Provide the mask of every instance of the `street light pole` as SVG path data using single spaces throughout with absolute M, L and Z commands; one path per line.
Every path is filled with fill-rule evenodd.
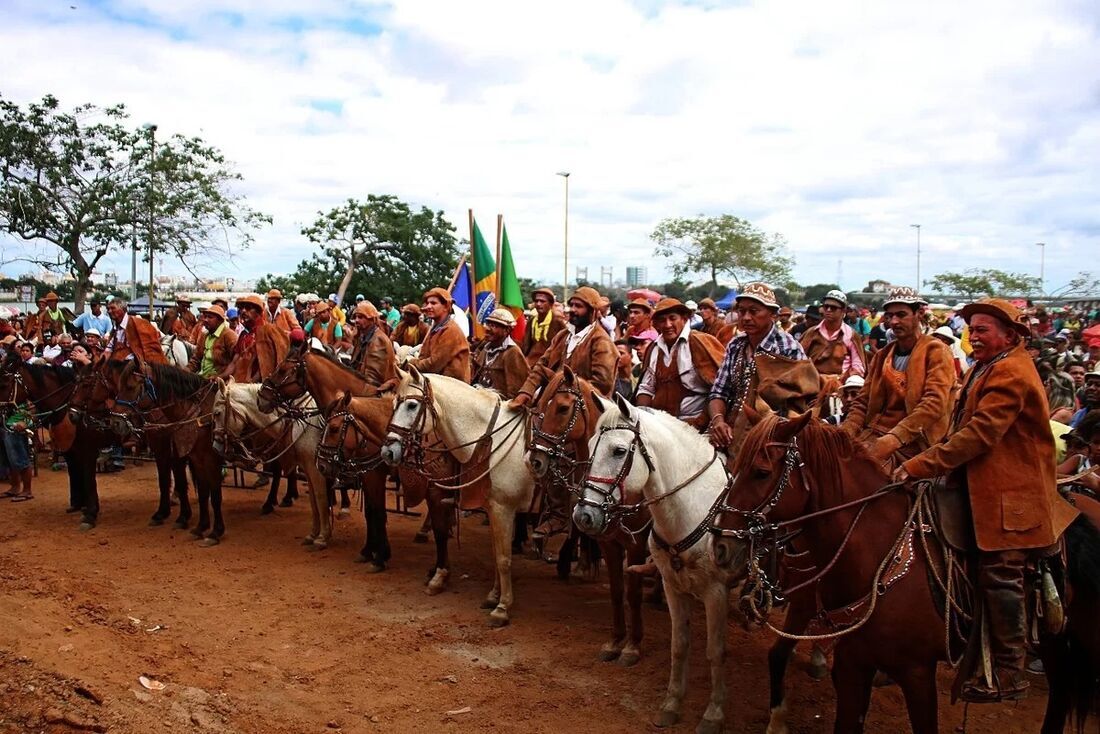
M 148 305 L 148 319 L 153 322 L 154 276 L 154 239 L 155 233 L 153 212 L 155 207 L 153 198 L 154 190 L 155 158 L 155 134 L 158 126 L 148 122 L 143 128 L 150 134 L 150 148 L 149 189 L 148 194 L 149 200 L 148 215 L 149 219 L 148 223 L 149 227 L 148 238 L 149 274 Z
M 917 258 L 916 277 L 917 275 L 916 291 L 918 295 L 921 288 L 921 277 L 920 273 L 921 269 L 921 257 L 920 236 L 921 224 L 911 224 L 910 226 L 916 229 L 917 237 Z
M 570 172 L 559 172 L 556 174 L 564 178 L 565 192 L 564 225 L 564 253 L 563 286 L 563 303 L 567 305 L 569 296 L 568 287 L 568 222 L 569 200 L 569 180 Z
M 1035 245 L 1041 248 L 1040 277 L 1040 294 L 1041 296 L 1045 295 L 1045 243 L 1040 242 Z

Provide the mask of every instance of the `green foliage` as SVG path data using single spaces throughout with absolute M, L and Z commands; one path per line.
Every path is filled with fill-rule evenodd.
M 938 293 L 961 296 L 969 300 L 982 297 L 1007 296 L 1021 296 L 1033 294 L 1041 288 L 1040 278 L 1018 273 L 1011 273 L 994 269 L 969 269 L 959 273 L 943 273 L 923 282 L 925 286 Z
M 447 286 L 462 252 L 453 227 L 440 212 L 423 207 L 418 212 L 395 196 L 370 194 L 365 203 L 350 198 L 342 205 L 327 212 L 319 212 L 314 223 L 302 229 L 302 234 L 319 247 L 317 256 L 302 261 L 292 274 L 285 276 L 266 275 L 257 285 L 261 291 L 275 286 L 287 294 L 315 292 L 323 296 L 334 291 L 342 298 L 361 293 L 377 304 L 381 296 L 393 297 L 398 307 L 407 302 L 419 303 L 424 291 L 435 286 Z
M 810 303 L 817 301 L 821 301 L 828 292 L 832 290 L 840 290 L 839 285 L 831 283 L 819 283 L 800 288 L 802 292 L 801 300 Z
M 1082 271 L 1065 285 L 1050 292 L 1050 296 L 1056 298 L 1068 298 L 1076 296 L 1089 296 L 1100 294 L 1100 280 L 1093 273 Z
M 155 250 L 176 257 L 186 268 L 230 254 L 232 245 L 243 248 L 252 242 L 252 231 L 271 219 L 250 209 L 229 189 L 240 177 L 228 165 L 220 152 L 197 137 L 173 136 L 164 140 L 155 140 L 155 129 L 127 127 L 129 116 L 123 105 L 104 108 L 81 104 L 71 112 L 61 111 L 58 100 L 50 94 L 24 109 L 0 96 L 0 228 L 18 239 L 46 245 L 46 250 L 14 258 L 59 272 L 70 272 L 76 280 L 75 302 L 80 309 L 98 263 L 114 248 L 129 248 L 135 232 Z
M 685 275 L 704 273 L 710 276 L 711 285 L 707 295 L 716 296 L 718 276 L 723 275 L 731 276 L 739 286 L 747 281 L 760 280 L 774 283 L 789 280 L 793 259 L 786 255 L 785 239 L 779 234 L 767 234 L 746 220 L 730 215 L 707 217 L 701 216 L 693 218 L 670 218 L 661 221 L 649 237 L 656 243 L 655 254 L 673 259 L 672 270 L 677 279 Z

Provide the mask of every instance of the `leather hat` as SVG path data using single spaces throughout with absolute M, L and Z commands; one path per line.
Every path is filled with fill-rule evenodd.
M 419 305 L 413 303 L 409 303 L 404 306 L 401 310 L 402 313 L 413 313 L 417 315 L 421 315 L 421 309 Z
M 677 299 L 668 297 L 659 300 L 653 313 L 654 320 L 664 314 L 675 313 L 679 313 L 686 318 L 690 318 L 692 314 L 691 310 L 684 304 Z
M 708 308 L 717 311 L 718 309 L 715 301 L 711 298 L 707 297 L 702 299 L 698 302 L 698 309 Z
M 996 318 L 1012 328 L 1019 334 L 1025 338 L 1030 336 L 1031 332 L 1028 322 L 1028 317 L 1008 300 L 997 298 L 984 298 L 961 309 L 960 313 L 968 325 L 973 315 L 978 314 L 985 314 Z
M 649 313 L 653 312 L 653 307 L 645 298 L 636 298 L 628 304 L 628 310 L 632 308 L 639 308 Z
M 577 300 L 586 305 L 594 313 L 599 310 L 601 302 L 601 296 L 595 289 L 589 286 L 582 286 L 572 293 L 569 297 L 569 302 Z
M 176 296 L 175 301 L 178 303 L 182 303 L 191 304 L 193 299 L 185 295 Z
M 51 291 L 45 295 L 43 300 L 47 301 L 58 301 L 59 299 L 58 295 L 55 292 Z
M 221 306 L 215 305 L 199 310 L 201 314 L 211 314 L 217 316 L 224 322 L 226 318 L 226 311 Z
M 256 294 L 249 294 L 240 297 L 236 300 L 236 304 L 239 309 L 244 304 L 255 306 L 262 311 L 266 305 L 264 301 Z
M 423 296 L 425 303 L 429 296 L 440 298 L 449 310 L 453 304 L 453 299 L 449 291 L 441 287 L 435 287 L 425 292 Z
M 266 296 L 268 298 L 277 298 L 282 299 L 282 295 L 280 289 L 271 288 L 273 289 L 269 290 Z
M 357 304 L 353 312 L 353 316 L 362 314 L 368 317 L 376 318 L 380 315 L 377 309 L 369 300 L 363 300 Z
M 540 287 L 532 291 L 532 300 L 536 294 L 541 294 L 545 295 L 550 299 L 551 303 L 554 303 L 556 299 L 554 292 L 549 288 L 544 287 Z
M 741 292 L 737 295 L 735 300 L 749 299 L 754 300 L 774 311 L 778 311 L 779 306 L 772 288 L 766 284 L 761 282 L 753 282 L 744 286 Z
M 489 316 L 485 318 L 484 323 L 495 323 L 510 329 L 515 326 L 516 320 L 513 314 L 508 310 L 504 308 L 496 308 Z

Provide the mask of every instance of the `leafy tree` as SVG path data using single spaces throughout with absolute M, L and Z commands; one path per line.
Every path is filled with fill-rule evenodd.
M 649 237 L 656 243 L 655 254 L 674 259 L 672 270 L 676 278 L 695 273 L 709 273 L 711 284 L 708 295 L 715 295 L 719 275 L 730 275 L 740 287 L 743 281 L 758 279 L 773 282 L 787 281 L 794 260 L 786 255 L 785 241 L 780 234 L 767 234 L 746 220 L 730 215 L 708 217 L 700 216 L 693 218 L 670 218 L 661 221 Z
M 802 292 L 802 299 L 808 303 L 822 300 L 827 293 L 832 290 L 840 290 L 839 285 L 832 283 L 818 283 L 801 288 Z
M 1050 292 L 1050 296 L 1056 298 L 1069 298 L 1075 296 L 1081 296 L 1092 295 L 1100 292 L 1100 280 L 1092 272 L 1079 272 L 1077 276 L 1069 281 L 1067 284 Z
M 1027 295 L 1037 291 L 1040 287 L 1040 279 L 1026 274 L 1012 273 L 995 269 L 969 269 L 959 273 L 942 273 L 929 280 L 924 280 L 924 285 L 939 293 L 962 296 L 970 300 L 979 297 L 986 297 L 1020 295 Z
M 302 234 L 319 247 L 319 255 L 301 262 L 293 274 L 281 277 L 268 274 L 258 282 L 258 288 L 277 287 L 288 293 L 315 292 L 323 296 L 334 289 L 342 301 L 348 293 L 362 293 L 376 302 L 383 296 L 389 296 L 400 302 L 417 302 L 429 287 L 448 284 L 461 253 L 454 226 L 445 219 L 442 212 L 422 207 L 418 212 L 395 196 L 370 194 L 365 203 L 350 198 L 342 205 L 327 212 L 318 212 L 318 218 L 313 224 L 302 229 Z
M 46 245 L 46 249 L 13 258 L 58 272 L 70 272 L 75 279 L 75 303 L 80 311 L 96 267 L 112 248 L 129 248 L 136 231 L 157 251 L 173 255 L 188 269 L 199 262 L 230 254 L 233 242 L 242 247 L 252 243 L 251 231 L 271 218 L 247 208 L 228 188 L 241 177 L 229 168 L 222 154 L 199 138 L 175 135 L 166 140 L 155 141 L 155 129 L 127 128 L 128 114 L 123 105 L 104 108 L 81 104 L 71 112 L 60 111 L 57 98 L 50 95 L 24 109 L 0 96 L 0 229 L 19 239 Z

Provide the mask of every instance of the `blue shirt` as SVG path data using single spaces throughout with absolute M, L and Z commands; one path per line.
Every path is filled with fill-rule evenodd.
M 112 329 L 110 319 L 104 311 L 100 316 L 93 315 L 90 311 L 86 311 L 78 316 L 73 322 L 73 326 L 86 332 L 88 329 L 93 328 L 97 330 L 101 336 L 107 336 Z

